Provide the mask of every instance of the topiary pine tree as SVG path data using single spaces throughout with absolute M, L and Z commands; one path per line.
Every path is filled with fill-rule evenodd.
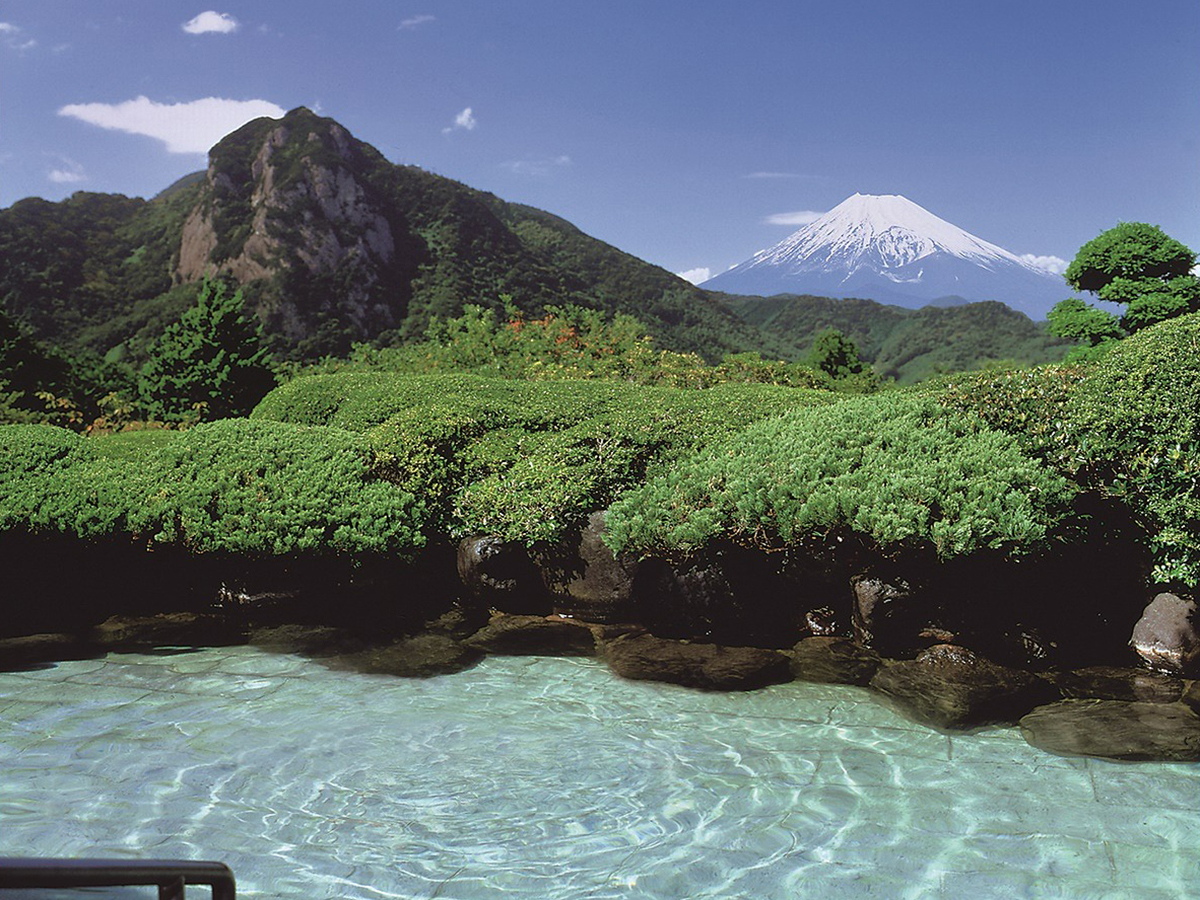
M 147 411 L 165 421 L 181 422 L 193 419 L 215 419 L 246 414 L 275 384 L 259 322 L 246 317 L 241 290 L 230 294 L 223 282 L 204 281 L 196 305 L 185 311 L 177 322 L 169 326 L 150 349 L 150 358 L 140 371 L 137 390 Z
M 1050 315 L 1050 331 L 1057 336 L 1086 340 L 1097 346 L 1109 339 L 1130 334 L 1161 321 L 1200 309 L 1200 281 L 1191 271 L 1196 263 L 1196 253 L 1155 226 L 1144 223 L 1122 223 L 1085 244 L 1063 274 L 1075 289 L 1094 293 L 1102 300 L 1125 306 L 1121 319 L 1101 310 L 1086 306 L 1080 298 L 1072 298 L 1057 305 Z

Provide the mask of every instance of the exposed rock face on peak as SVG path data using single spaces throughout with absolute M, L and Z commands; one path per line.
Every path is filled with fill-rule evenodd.
M 716 360 L 726 353 L 754 349 L 779 358 L 790 352 L 786 344 L 746 323 L 698 287 L 589 236 L 550 213 L 513 203 L 413 166 L 393 164 L 338 123 L 300 107 L 279 119 L 259 118 L 225 137 L 211 150 L 207 170 L 179 180 L 150 201 L 83 192 L 57 204 L 31 198 L 0 211 L 0 241 L 7 265 L 0 268 L 0 300 L 20 324 L 64 347 L 139 362 L 151 340 L 194 299 L 193 285 L 204 276 L 220 275 L 242 284 L 248 305 L 263 323 L 272 351 L 293 360 L 344 354 L 356 340 L 393 345 L 422 337 L 433 319 L 458 316 L 467 303 L 503 309 L 503 294 L 524 311 L 537 315 L 548 305 L 577 305 L 639 317 L 665 349 L 694 351 Z
M 966 301 L 998 300 L 1036 319 L 1044 318 L 1050 307 L 1071 294 L 1062 278 L 1032 265 L 1012 253 L 954 226 L 901 195 L 854 195 L 776 245 L 704 283 L 702 287 L 733 293 L 771 295 L 789 293 L 836 297 L 861 297 L 915 309 L 942 298 L 954 297 Z
M 397 247 L 385 200 L 369 187 L 369 167 L 379 162 L 378 154 L 356 141 L 339 125 L 300 108 L 279 121 L 257 119 L 212 149 L 201 201 L 184 222 L 176 274 L 182 282 L 225 273 L 243 284 L 268 279 L 285 272 L 288 290 L 274 284 L 259 297 L 259 310 L 289 342 L 301 340 L 310 332 L 314 315 L 335 298 L 309 296 L 295 287 L 304 282 L 336 282 L 342 289 L 336 299 L 340 314 L 360 337 L 397 325 L 404 311 L 396 277 Z

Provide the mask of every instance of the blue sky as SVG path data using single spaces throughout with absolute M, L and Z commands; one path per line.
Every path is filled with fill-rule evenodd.
M 990 2 L 869 0 L 765 2 L 722 0 L 510 0 L 385 0 L 191 3 L 173 0 L 0 0 L 0 206 L 31 195 L 58 200 L 80 189 L 150 196 L 205 163 L 200 149 L 247 116 L 304 105 L 336 119 L 387 156 L 561 215 L 596 237 L 673 271 L 724 269 L 783 238 L 810 214 L 826 211 L 854 192 L 903 194 L 936 214 L 1015 253 L 1070 259 L 1081 244 L 1119 221 L 1150 221 L 1200 251 L 1200 4 L 1195 0 Z

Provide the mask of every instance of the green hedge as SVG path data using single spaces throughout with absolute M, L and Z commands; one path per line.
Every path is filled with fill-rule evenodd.
M 556 539 L 594 510 L 606 507 L 621 491 L 640 484 L 647 476 L 698 447 L 737 432 L 752 423 L 790 409 L 833 402 L 836 396 L 821 391 L 757 384 L 724 384 L 703 390 L 637 386 L 613 381 L 512 381 L 464 375 L 418 376 L 343 373 L 302 377 L 271 392 L 253 413 L 253 418 L 339 427 L 366 432 L 381 470 L 427 485 L 433 531 L 455 537 L 473 533 L 491 533 L 527 543 Z
M 1200 577 L 1200 313 L 1165 321 L 1114 343 L 1102 358 L 1088 366 L 1054 366 L 949 381 L 939 386 L 939 397 L 947 408 L 974 413 L 992 426 L 1012 434 L 1023 447 L 1086 489 L 1124 502 L 1140 525 L 1140 538 L 1154 558 L 1153 578 L 1160 583 L 1195 587 Z
M 609 539 L 615 550 L 659 551 L 692 550 L 721 537 L 767 548 L 854 536 L 883 550 L 932 549 L 944 558 L 988 548 L 1018 555 L 1044 542 L 1063 520 L 1074 491 L 1067 481 L 1024 453 L 1012 437 L 990 429 L 975 419 L 947 412 L 931 396 L 893 393 L 791 412 L 757 424 L 723 442 L 707 448 L 616 501 L 608 518 Z
M 257 555 L 308 553 L 381 553 L 409 556 L 425 543 L 426 512 L 413 483 L 390 483 L 373 467 L 374 455 L 364 437 L 343 430 L 225 419 L 165 438 L 153 432 L 86 440 L 52 426 L 0 426 L 0 529 L 22 528 L 68 534 L 83 538 L 126 533 L 133 540 L 174 544 L 198 553 L 221 552 Z
M 1074 435 L 1072 464 L 1080 481 L 1126 501 L 1142 522 L 1155 562 L 1155 580 L 1195 587 L 1200 581 L 1200 314 L 1191 314 L 1154 325 L 1114 345 L 1070 399 L 1065 410 Z

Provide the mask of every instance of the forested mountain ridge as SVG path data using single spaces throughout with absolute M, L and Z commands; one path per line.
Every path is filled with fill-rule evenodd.
M 863 360 L 869 362 L 880 376 L 907 384 L 940 372 L 973 369 L 991 361 L 1007 361 L 1029 366 L 1061 360 L 1072 342 L 1051 336 L 1043 323 L 1037 323 L 1000 302 L 981 302 L 948 307 L 928 306 L 915 310 L 854 298 L 845 299 L 796 295 L 780 295 L 767 298 L 718 294 L 722 301 L 747 321 L 789 343 L 800 353 L 807 351 L 816 335 L 828 329 L 837 329 L 856 343 Z
M 34 336 L 67 349 L 136 360 L 148 342 L 193 301 L 198 281 L 206 276 L 224 275 L 241 284 L 277 355 L 296 358 L 342 353 L 355 341 L 397 343 L 419 337 L 433 318 L 457 315 L 467 303 L 498 306 L 506 293 L 520 309 L 537 313 L 546 304 L 570 304 L 633 315 L 645 322 L 660 346 L 718 357 L 729 351 L 757 350 L 781 357 L 790 349 L 737 317 L 706 293 L 670 273 L 590 237 L 557 216 L 499 198 L 411 166 L 395 165 L 333 121 L 300 107 L 279 120 L 259 118 L 226 137 L 212 149 L 206 173 L 185 178 L 149 202 L 116 195 L 79 193 L 60 203 L 28 198 L 0 212 L 0 303 Z

